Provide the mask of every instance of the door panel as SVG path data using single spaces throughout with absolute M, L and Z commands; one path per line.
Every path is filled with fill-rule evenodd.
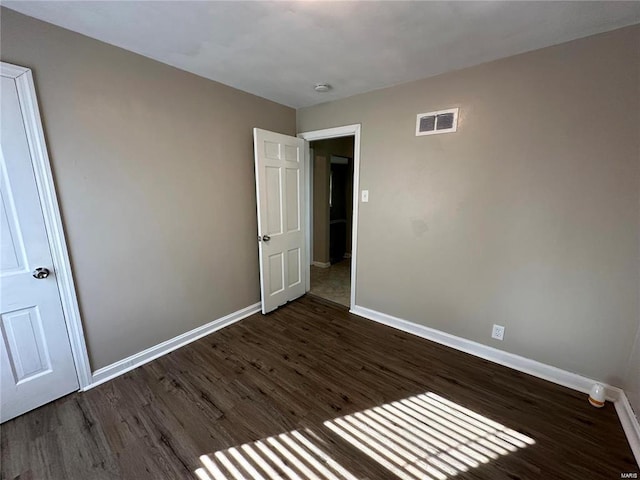
M 300 197 L 300 174 L 299 169 L 295 169 L 287 168 L 286 171 L 286 205 L 288 206 L 287 211 L 287 232 L 300 232 L 300 210 L 301 204 L 297 201 Z
M 304 177 L 304 168 L 303 155 L 305 142 L 297 138 L 254 128 L 254 135 L 258 224 L 260 263 L 260 270 L 262 301 L 262 312 L 266 313 L 289 301 L 299 297 L 305 293 L 303 258 L 306 258 L 304 221 L 302 216 L 305 191 L 302 181 Z
M 269 260 L 268 264 L 269 272 L 269 285 L 268 292 L 272 295 L 284 291 L 284 262 L 283 255 L 281 252 L 269 255 Z
M 2 255 L 0 261 L 0 421 L 4 421 L 78 389 L 78 382 L 63 313 L 37 187 L 15 82 L 12 78 L 2 77 L 1 129 L 0 138 L 0 196 L 1 200 L 0 237 Z M 48 278 L 36 279 L 31 272 L 39 267 L 47 268 L 50 272 Z
M 299 247 L 288 251 L 288 277 L 289 287 L 293 287 L 297 285 L 301 280 L 301 264 L 300 257 L 301 255 Z
M 267 217 L 264 232 L 269 235 L 278 235 L 283 233 L 282 224 L 282 193 L 281 168 L 267 166 L 264 170 L 266 177 L 266 197 Z
M 285 161 L 290 162 L 300 162 L 300 154 L 301 154 L 299 146 L 284 144 L 285 157 Z M 295 138 L 294 136 L 290 138 Z
M 38 374 L 45 373 L 51 370 L 48 346 L 44 338 L 44 333 L 41 316 L 37 305 L 28 308 L 6 313 L 1 315 L 3 336 L 5 339 L 9 362 L 16 383 L 18 384 Z
M 24 245 L 18 229 L 15 208 L 11 205 L 7 208 L 4 195 L 0 195 L 0 228 L 4 236 L 1 245 L 0 270 L 6 274 L 23 270 L 26 262 Z M 6 169 L 2 169 L 3 176 L 0 180 L 2 191 L 4 191 L 4 187 L 7 183 L 4 173 Z

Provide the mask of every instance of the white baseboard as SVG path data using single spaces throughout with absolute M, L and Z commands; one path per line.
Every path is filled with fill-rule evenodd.
M 331 263 L 329 262 L 322 262 L 314 261 L 313 260 L 312 265 L 321 268 L 327 268 L 331 266 Z
M 356 306 L 349 311 L 354 314 L 441 344 L 534 376 L 588 394 L 594 383 L 602 383 L 575 373 L 570 372 L 530 359 L 491 347 L 428 327 L 360 306 Z M 617 400 L 620 389 L 613 387 L 607 386 L 607 399 L 611 401 Z
M 200 338 L 256 313 L 261 312 L 261 303 L 256 303 L 187 332 L 114 363 L 93 372 L 91 383 L 81 390 L 85 391 L 123 374 Z
M 622 390 L 618 399 L 615 403 L 615 407 L 624 431 L 629 443 L 635 457 L 636 462 L 640 467 L 640 424 L 625 393 Z
M 596 380 L 592 379 L 526 358 L 428 327 L 360 306 L 355 305 L 350 311 L 351 313 L 397 329 L 473 355 L 583 393 L 588 393 Z M 613 402 L 638 465 L 640 466 L 640 426 L 626 395 L 622 389 L 605 384 L 607 395 L 607 400 Z

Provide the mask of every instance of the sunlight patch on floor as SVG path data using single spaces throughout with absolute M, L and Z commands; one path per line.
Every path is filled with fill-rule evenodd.
M 306 430 L 296 430 L 232 448 L 209 455 L 202 455 L 200 459 L 204 467 L 196 470 L 196 474 L 200 480 L 274 480 L 284 479 L 299 480 L 305 479 L 314 480 L 357 480 L 357 478 L 329 456 L 318 445 L 319 441 L 313 432 Z
M 324 422 L 327 427 L 403 480 L 430 479 L 444 480 L 535 443 L 533 439 L 500 424 L 433 393 L 429 392 Z
M 536 443 L 533 439 L 431 392 L 429 392 L 326 421 L 323 425 L 368 456 L 402 480 L 444 480 Z M 323 443 L 313 431 L 305 429 L 285 433 L 199 457 L 203 467 L 196 470 L 197 477 L 201 480 L 357 480 L 357 478 L 319 447 Z

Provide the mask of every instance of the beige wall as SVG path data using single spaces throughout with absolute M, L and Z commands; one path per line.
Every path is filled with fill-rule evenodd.
M 289 134 L 295 134 L 295 114 L 294 110 L 2 8 L 1 27 L 1 60 L 33 69 L 76 282 L 92 365 L 94 370 L 259 301 L 259 291 L 255 196 L 252 143 L 252 126 Z
M 640 28 L 636 26 L 501 60 L 464 70 L 297 111 L 299 132 L 357 123 L 362 123 L 360 188 L 370 190 L 370 202 L 359 206 L 357 304 L 620 386 L 623 382 L 639 320 L 638 293 L 640 101 Z M 415 137 L 415 120 L 418 113 L 458 106 L 462 110 L 458 133 Z M 493 322 L 507 327 L 503 343 L 489 338 Z
M 313 261 L 327 264 L 330 260 L 330 241 L 329 222 L 330 218 L 329 201 L 330 160 L 332 155 L 353 158 L 353 136 L 333 139 L 315 141 L 310 143 L 314 151 L 313 176 Z M 351 230 L 350 226 L 347 230 L 347 247 L 346 252 L 351 252 Z M 350 225 L 351 211 L 348 207 L 348 222 Z
M 324 264 L 329 263 L 330 259 L 329 254 L 329 246 L 330 240 L 329 233 L 329 215 L 330 211 L 329 204 L 330 157 L 326 157 L 326 153 L 318 154 L 314 151 L 313 174 L 312 213 L 313 235 L 313 252 L 312 261 Z
M 627 373 L 623 387 L 628 398 L 635 411 L 637 417 L 640 418 L 640 328 L 630 356 Z

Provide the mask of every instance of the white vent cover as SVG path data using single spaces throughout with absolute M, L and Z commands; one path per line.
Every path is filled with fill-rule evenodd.
M 439 134 L 456 132 L 459 108 L 450 109 L 418 114 L 416 124 L 416 136 Z

